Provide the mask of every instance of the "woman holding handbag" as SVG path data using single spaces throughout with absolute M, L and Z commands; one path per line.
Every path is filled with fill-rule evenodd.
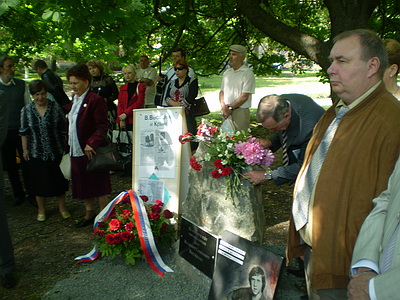
M 180 106 L 184 107 L 185 111 L 187 127 L 188 131 L 195 135 L 196 135 L 197 131 L 197 127 L 196 123 L 195 116 L 192 110 L 192 106 L 198 93 L 198 83 L 197 79 L 189 77 L 188 74 L 189 67 L 187 62 L 183 58 L 174 63 L 174 69 L 177 76 L 176 80 L 170 82 L 166 90 L 166 103 L 170 106 Z M 198 148 L 198 143 L 194 142 L 190 142 L 192 153 Z
M 78 227 L 85 227 L 92 224 L 96 215 L 95 210 L 95 199 L 98 199 L 101 211 L 108 203 L 108 195 L 111 191 L 111 185 L 109 171 L 99 172 L 87 172 L 87 166 L 88 162 L 95 154 L 98 147 L 106 144 L 105 135 L 108 129 L 108 124 L 107 115 L 108 113 L 106 101 L 94 92 L 90 90 L 91 75 L 87 66 L 83 64 L 78 64 L 67 71 L 67 79 L 70 83 L 73 94 L 72 102 L 63 107 L 65 111 L 68 115 L 69 129 L 68 143 L 70 147 L 71 163 L 72 189 L 72 197 L 84 200 L 86 213 L 83 219 L 75 225 Z
M 46 220 L 45 201 L 45 197 L 56 197 L 58 201 L 60 214 L 64 219 L 72 217 L 67 210 L 65 202 L 65 193 L 68 189 L 68 182 L 64 177 L 59 167 L 60 162 L 63 155 L 66 132 L 66 122 L 63 111 L 57 102 L 47 100 L 47 88 L 44 82 L 40 80 L 35 80 L 29 83 L 29 91 L 32 96 L 34 101 L 26 105 L 21 111 L 21 126 L 19 132 L 22 140 L 23 156 L 28 163 L 28 167 L 30 178 L 30 189 L 35 197 L 38 207 L 37 221 L 42 222 Z
M 120 124 L 120 128 L 125 130 L 131 131 L 133 127 L 133 109 L 144 108 L 144 104 L 146 87 L 145 85 L 137 82 L 136 79 L 136 72 L 133 66 L 130 65 L 123 67 L 122 71 L 125 79 L 127 83 L 121 86 L 118 97 L 117 115 L 118 117 L 116 122 Z

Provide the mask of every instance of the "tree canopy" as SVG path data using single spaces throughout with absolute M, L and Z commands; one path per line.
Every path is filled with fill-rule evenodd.
M 162 0 L 0 0 L 0 53 L 14 55 L 27 62 L 35 58 L 61 57 L 67 60 L 82 61 L 95 58 L 110 64 L 136 63 L 140 55 L 147 54 L 156 66 L 170 57 L 172 49 L 180 47 L 186 49 L 190 63 L 199 75 L 217 74 L 223 69 L 227 58 L 229 45 L 236 43 L 244 45 L 249 49 L 248 59 L 256 74 L 261 75 L 277 72 L 273 64 L 289 60 L 306 59 L 313 61 L 325 70 L 329 66 L 328 55 L 334 36 L 343 31 L 358 28 L 369 28 L 376 31 L 384 38 L 400 38 L 400 33 L 396 32 L 400 24 L 400 2 L 396 0 L 194 0 L 171 1 Z

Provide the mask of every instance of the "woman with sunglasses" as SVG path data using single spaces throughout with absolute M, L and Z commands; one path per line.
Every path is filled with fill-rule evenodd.
M 186 119 L 188 131 L 195 135 L 197 131 L 195 116 L 191 110 L 192 103 L 193 104 L 198 93 L 198 83 L 197 79 L 188 77 L 188 73 L 189 67 L 187 62 L 183 59 L 174 62 L 174 68 L 177 78 L 175 81 L 170 82 L 166 90 L 166 103 L 170 106 L 182 106 L 185 110 Z M 198 143 L 190 142 L 192 152 L 197 149 Z

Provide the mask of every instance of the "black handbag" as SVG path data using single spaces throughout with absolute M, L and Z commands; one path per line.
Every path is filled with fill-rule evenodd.
M 118 151 L 122 158 L 122 162 L 124 171 L 126 170 L 130 170 L 131 169 L 132 159 L 132 142 L 131 137 L 132 131 L 129 131 L 125 129 L 126 130 L 119 130 L 115 140 L 116 140 L 116 143 Z
M 123 165 L 122 158 L 118 151 L 117 145 L 111 143 L 103 132 L 102 133 L 104 137 L 107 142 L 107 145 L 98 147 L 99 148 L 95 149 L 96 153 L 88 163 L 87 168 L 87 172 L 100 172 L 115 171 L 119 171 L 123 170 Z
M 201 116 L 206 115 L 210 113 L 207 103 L 204 97 L 201 97 L 196 99 L 192 105 L 192 113 L 196 116 Z

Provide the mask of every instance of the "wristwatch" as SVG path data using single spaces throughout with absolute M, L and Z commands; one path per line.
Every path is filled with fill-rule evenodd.
M 231 107 L 233 106 L 228 106 L 228 109 L 231 110 L 235 110 L 236 108 Z
M 266 180 L 268 181 L 272 179 L 272 175 L 271 170 L 269 167 L 264 174 L 265 181 Z

